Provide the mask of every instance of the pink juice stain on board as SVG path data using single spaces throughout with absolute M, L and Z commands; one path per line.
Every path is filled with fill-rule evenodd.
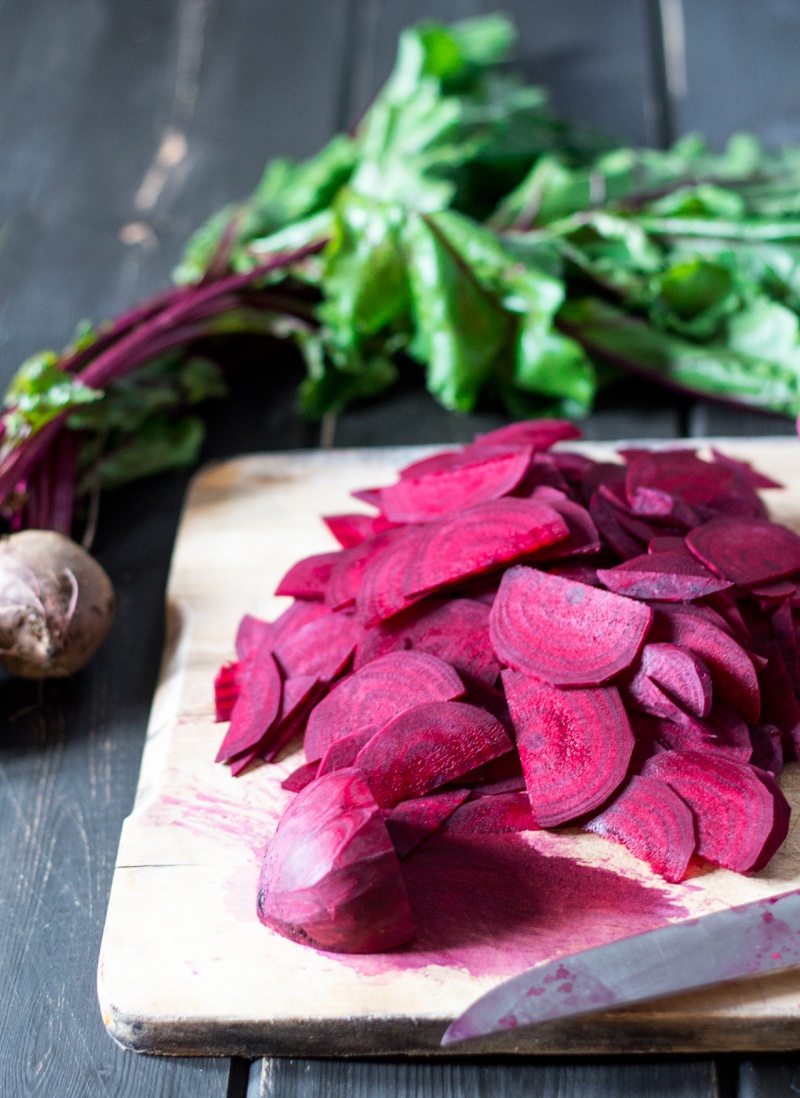
M 418 932 L 414 941 L 388 954 L 355 955 L 326 954 L 368 976 L 435 965 L 462 967 L 474 976 L 513 975 L 538 962 L 586 949 L 626 936 L 650 930 L 687 915 L 688 911 L 665 891 L 626 878 L 604 868 L 583 865 L 568 857 L 543 855 L 516 834 L 473 837 L 439 836 L 431 839 L 401 863 Z

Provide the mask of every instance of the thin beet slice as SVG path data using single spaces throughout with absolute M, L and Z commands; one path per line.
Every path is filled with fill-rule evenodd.
M 397 947 L 413 937 L 415 930 L 402 873 L 383 818 L 359 771 L 345 769 L 316 780 L 296 796 L 281 819 L 267 851 L 258 886 L 257 911 L 260 921 L 287 937 L 322 949 L 354 953 L 377 952 Z
M 501 833 L 538 830 L 539 826 L 534 818 L 527 792 L 509 791 L 468 801 L 457 808 L 441 827 L 442 833 L 467 835 Z
M 508 666 L 556 685 L 599 685 L 632 665 L 643 644 L 653 616 L 650 608 L 642 603 L 530 568 L 518 565 L 505 573 L 490 615 L 490 633 L 497 656 Z
M 275 623 L 271 623 L 247 614 L 240 621 L 236 634 L 235 647 L 238 659 L 243 660 L 249 657 L 252 652 L 262 648 L 268 651 L 275 628 Z
M 216 722 L 230 721 L 232 711 L 239 694 L 239 688 L 243 665 L 241 661 L 233 661 L 225 664 L 221 667 L 214 681 L 215 708 Z
M 273 761 L 280 750 L 299 730 L 316 696 L 315 691 L 325 687 L 314 676 L 296 676 L 285 681 L 282 689 L 280 710 L 278 715 L 256 742 L 230 760 L 230 768 L 232 776 L 237 776 L 242 773 L 256 760 Z
M 601 535 L 617 555 L 624 560 L 639 556 L 643 551 L 647 543 L 636 537 L 623 527 L 620 522 L 618 510 L 598 491 L 592 495 L 589 506 L 590 515 L 596 527 Z
M 712 453 L 716 463 L 733 471 L 735 479 L 741 480 L 754 489 L 784 488 L 784 485 L 768 477 L 756 470 L 748 463 L 731 457 L 713 448 Z
M 364 626 L 371 627 L 405 609 L 422 596 L 408 597 L 404 591 L 404 581 L 407 565 L 418 555 L 423 536 L 421 526 L 408 526 L 400 529 L 383 548 L 368 561 L 360 577 L 360 584 L 355 599 L 356 611 Z
M 306 763 L 298 767 L 285 778 L 281 781 L 281 788 L 291 792 L 299 792 L 312 782 L 316 778 L 319 767 L 319 763 Z
M 753 748 L 750 761 L 753 766 L 770 773 L 776 778 L 781 774 L 783 767 L 783 753 L 781 732 L 774 725 L 766 724 L 750 726 L 750 736 Z
M 534 563 L 599 553 L 601 545 L 598 531 L 588 511 L 579 504 L 569 499 L 560 490 L 544 486 L 535 489 L 530 498 L 547 504 L 560 514 L 567 525 L 570 534 L 564 539 L 537 551 L 527 558 L 526 563 Z
M 398 523 L 423 523 L 437 520 L 443 516 L 482 502 L 499 499 L 509 494 L 520 482 L 530 463 L 533 451 L 529 448 L 500 454 L 476 455 L 471 462 L 464 461 L 455 468 L 439 470 L 412 477 L 405 476 L 394 485 L 381 490 L 381 510 L 390 521 Z
M 632 754 L 634 739 L 630 724 L 616 687 L 561 690 L 514 671 L 503 671 L 502 677 L 516 734 L 518 748 L 534 817 L 540 827 L 554 827 L 598 808 L 623 781 Z
M 767 664 L 759 674 L 763 701 L 760 718 L 762 722 L 772 724 L 780 729 L 783 738 L 785 755 L 790 759 L 800 758 L 800 705 L 794 692 L 779 645 L 772 639 L 760 645 L 760 652 L 767 657 Z
M 686 647 L 664 643 L 645 644 L 640 661 L 642 672 L 657 684 L 680 705 L 697 717 L 706 717 L 710 711 L 712 703 L 712 680 L 708 668 L 696 653 Z
M 363 581 L 364 572 L 371 561 L 376 560 L 400 535 L 401 528 L 392 527 L 372 536 L 357 546 L 344 550 L 338 554 L 339 559 L 333 568 L 325 592 L 325 603 L 332 609 L 336 610 L 352 606 L 355 602 Z
M 698 513 L 680 498 L 669 493 L 654 488 L 638 487 L 628 502 L 633 515 L 689 529 L 697 525 L 702 521 Z
M 460 675 L 467 674 L 493 685 L 501 669 L 489 640 L 489 606 L 471 599 L 454 598 L 449 600 L 432 598 L 423 601 L 366 632 L 359 642 L 355 659 L 356 669 L 389 652 L 410 649 L 427 652 L 452 665 Z
M 322 776 L 333 771 L 353 766 L 359 752 L 379 729 L 374 726 L 367 726 L 333 741 L 326 750 L 318 764 L 319 768 L 318 775 Z
M 754 771 L 773 797 L 775 806 L 775 817 L 772 831 L 765 844 L 760 857 L 753 867 L 754 872 L 763 869 L 780 847 L 787 837 L 791 816 L 791 808 L 781 790 L 773 774 L 753 766 Z
M 625 787 L 605 810 L 585 825 L 584 829 L 624 845 L 633 854 L 648 863 L 655 872 L 670 882 L 679 882 L 685 878 L 691 856 L 694 852 L 696 840 L 692 813 L 688 806 L 665 782 L 653 777 L 633 776 Z
M 344 670 L 363 632 L 360 622 L 351 614 L 340 612 L 321 618 L 309 623 L 277 644 L 273 653 L 286 677 L 311 676 L 323 681 L 331 681 Z
M 525 475 L 515 488 L 511 494 L 520 498 L 531 498 L 537 489 L 541 487 L 548 487 L 562 491 L 566 495 L 570 495 L 571 491 L 569 483 L 563 475 L 552 455 L 546 454 L 533 455 Z
M 734 708 L 749 723 L 758 723 L 761 706 L 761 698 L 757 674 L 752 661 L 741 645 L 726 632 L 700 617 L 685 612 L 681 610 L 666 614 L 660 611 L 656 615 L 648 640 L 652 642 L 667 642 L 688 648 L 696 653 L 706 664 L 711 675 L 714 695 Z
M 765 851 L 769 848 L 771 854 L 783 840 L 778 838 L 787 805 L 777 786 L 770 788 L 752 766 L 725 757 L 692 751 L 667 751 L 652 757 L 643 767 L 643 775 L 665 781 L 689 805 L 695 820 L 698 853 L 710 862 L 741 873 L 751 872 L 762 865 Z
M 411 598 L 457 583 L 528 555 L 545 546 L 566 538 L 570 531 L 565 521 L 551 506 L 534 500 L 502 499 L 475 505 L 444 521 L 428 526 L 407 561 L 402 584 L 403 594 Z
M 425 797 L 402 801 L 393 807 L 385 819 L 386 827 L 399 858 L 403 858 L 440 827 L 447 819 L 470 795 L 469 789 L 455 789 L 435 793 Z
M 452 667 L 435 657 L 423 652 L 404 651 L 392 653 L 374 660 L 337 684 L 312 712 L 306 729 L 305 749 L 308 762 L 319 759 L 333 741 L 369 726 L 381 727 L 406 710 L 425 702 L 450 700 L 460 697 L 464 692 L 463 683 Z
M 228 760 L 257 744 L 279 714 L 282 689 L 281 677 L 274 659 L 268 655 L 263 655 L 257 661 L 251 660 L 244 667 L 240 683 L 240 691 L 231 715 L 231 723 L 216 757 L 217 762 Z
M 787 600 L 781 602 L 771 614 L 771 623 L 773 636 L 778 645 L 793 688 L 796 694 L 800 689 L 800 659 L 798 655 L 798 649 L 793 617 L 790 604 Z
M 380 510 L 380 488 L 367 488 L 365 489 L 356 490 L 349 493 L 352 497 L 361 501 Z
M 764 519 L 720 517 L 711 520 L 689 532 L 686 538 L 687 545 L 699 560 L 717 574 L 741 586 L 749 586 L 780 579 L 800 569 L 800 537 L 788 528 Z
M 374 535 L 374 517 L 360 513 L 346 513 L 326 516 L 322 516 L 323 521 L 343 548 L 354 548 Z
M 791 580 L 777 580 L 769 582 L 750 586 L 747 594 L 765 602 L 778 601 L 793 597 L 797 592 L 796 584 Z
M 609 590 L 634 598 L 676 602 L 689 601 L 707 596 L 731 587 L 731 583 L 716 576 L 696 560 L 681 553 L 663 552 L 644 554 L 623 562 L 611 569 L 598 569 L 598 577 Z
M 423 703 L 401 713 L 374 735 L 358 754 L 354 764 L 364 775 L 376 801 L 382 808 L 391 807 L 403 800 L 421 796 L 439 786 L 453 781 L 474 768 L 509 751 L 512 744 L 502 724 L 484 710 L 461 702 L 447 701 Z
M 619 463 L 605 462 L 591 462 L 582 472 L 579 482 L 581 496 L 584 502 L 588 506 L 593 496 L 598 492 L 601 485 L 608 485 L 617 482 L 624 482 L 626 474 L 625 466 Z
M 639 488 L 656 489 L 681 499 L 690 505 L 707 503 L 731 484 L 734 474 L 731 469 L 704 461 L 692 450 L 672 449 L 661 451 L 624 451 L 628 464 L 625 486 L 628 499 L 632 500 Z
M 294 564 L 284 576 L 275 591 L 276 595 L 307 599 L 322 599 L 333 568 L 339 558 L 339 551 L 327 553 L 317 554 L 303 559 Z
M 542 419 L 513 423 L 477 437 L 468 449 L 471 451 L 500 449 L 510 447 L 529 447 L 538 452 L 546 451 L 558 442 L 581 438 L 581 430 L 572 421 L 553 419 Z
M 694 559 L 686 546 L 684 535 L 659 535 L 651 540 L 648 546 L 648 553 L 678 553 L 690 559 Z

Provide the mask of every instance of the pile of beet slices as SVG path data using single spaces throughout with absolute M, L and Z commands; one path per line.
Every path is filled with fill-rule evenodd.
M 473 835 L 573 825 L 622 843 L 668 881 L 682 881 L 693 856 L 744 874 L 764 866 L 788 834 L 789 807 L 776 782 L 784 762 L 800 754 L 798 615 L 800 611 L 800 536 L 768 519 L 757 489 L 781 487 L 743 463 L 716 452 L 712 463 L 687 450 L 621 450 L 625 464 L 605 463 L 551 446 L 579 434 L 567 421 L 537 421 L 504 427 L 459 450 L 443 452 L 406 467 L 393 486 L 353 493 L 376 512 L 335 515 L 324 520 L 343 548 L 299 561 L 276 590 L 296 600 L 275 623 L 244 617 L 236 639 L 237 661 L 223 666 L 216 680 L 217 718 L 231 721 L 218 755 L 237 775 L 257 759 L 273 761 L 292 737 L 304 732 L 306 762 L 282 783 L 296 793 L 267 851 L 258 894 L 259 918 L 290 937 L 326 949 L 373 953 L 413 938 L 414 928 L 399 861 L 434 832 Z

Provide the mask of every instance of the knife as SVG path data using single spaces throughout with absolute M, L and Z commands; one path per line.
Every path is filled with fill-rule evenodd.
M 800 964 L 800 890 L 794 890 L 622 939 L 528 969 L 483 995 L 449 1026 L 440 1043 L 445 1046 L 468 1039 L 555 1019 L 615 1008 Z

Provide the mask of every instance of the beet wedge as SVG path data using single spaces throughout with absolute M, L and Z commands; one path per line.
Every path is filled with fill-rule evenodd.
M 437 520 L 443 516 L 482 502 L 499 499 L 511 493 L 526 473 L 533 453 L 532 448 L 523 449 L 497 454 L 478 454 L 470 461 L 466 460 L 454 467 L 401 478 L 396 484 L 381 490 L 381 508 L 387 519 L 397 523 L 423 523 Z
M 401 713 L 375 734 L 357 755 L 354 764 L 364 775 L 376 801 L 381 808 L 390 808 L 401 801 L 421 796 L 444 784 L 453 782 L 468 771 L 509 751 L 513 746 L 502 724 L 483 709 L 457 701 L 423 703 Z
M 261 922 L 289 938 L 321 949 L 354 953 L 373 953 L 398 947 L 414 936 L 415 928 L 401 871 L 384 820 L 360 772 L 343 769 L 312 782 L 296 796 L 280 821 L 267 850 L 258 885 L 257 912 Z
M 214 761 L 226 761 L 256 745 L 272 725 L 279 713 L 281 701 L 282 684 L 277 665 L 270 655 L 262 655 L 257 661 L 249 660 L 243 670 L 238 697 L 232 711 L 230 725 Z
M 434 793 L 428 796 L 399 802 L 385 818 L 386 827 L 399 858 L 404 858 L 423 841 L 436 831 L 470 795 L 469 789 L 454 789 Z
M 670 883 L 684 880 L 696 843 L 695 828 L 691 810 L 666 782 L 654 777 L 633 776 L 608 807 L 585 825 L 585 829 L 623 845 L 633 854 L 648 863 L 653 870 Z
M 505 573 L 490 614 L 490 634 L 496 654 L 508 666 L 556 685 L 585 686 L 602 684 L 630 666 L 638 655 L 652 620 L 652 611 L 645 604 L 554 575 L 550 575 L 524 566 L 516 566 Z
M 305 748 L 307 761 L 319 760 L 333 741 L 368 727 L 381 727 L 406 710 L 425 702 L 454 700 L 464 694 L 464 684 L 451 666 L 424 652 L 405 651 L 392 653 L 373 661 L 339 682 L 311 713 L 306 729 Z
M 402 592 L 410 599 L 465 580 L 526 556 L 542 547 L 566 539 L 570 532 L 567 523 L 551 506 L 537 501 L 508 498 L 479 504 L 465 509 L 452 518 L 428 526 L 409 557 L 402 581 Z
M 634 745 L 633 733 L 618 691 L 615 687 L 562 690 L 514 671 L 503 671 L 502 676 L 534 818 L 539 827 L 554 827 L 597 809 L 624 780 Z
M 367 631 L 359 642 L 355 659 L 356 669 L 389 652 L 410 649 L 427 652 L 451 664 L 459 674 L 466 674 L 492 685 L 499 675 L 500 665 L 494 653 L 489 636 L 489 606 L 471 599 L 455 598 L 451 599 L 429 598 Z
M 784 840 L 788 829 L 788 805 L 774 781 L 769 785 L 759 771 L 747 764 L 728 758 L 691 751 L 668 751 L 654 756 L 645 763 L 642 775 L 665 781 L 689 805 L 695 820 L 698 853 L 712 863 L 742 873 L 752 872 L 762 867 Z
M 765 519 L 718 517 L 690 531 L 686 538 L 687 546 L 701 562 L 718 575 L 741 586 L 751 586 L 780 579 L 800 569 L 800 537 L 790 529 Z
M 669 552 L 648 553 L 627 560 L 611 569 L 598 569 L 598 577 L 609 591 L 639 599 L 681 602 L 702 598 L 731 587 L 732 583 L 715 575 L 689 554 Z

